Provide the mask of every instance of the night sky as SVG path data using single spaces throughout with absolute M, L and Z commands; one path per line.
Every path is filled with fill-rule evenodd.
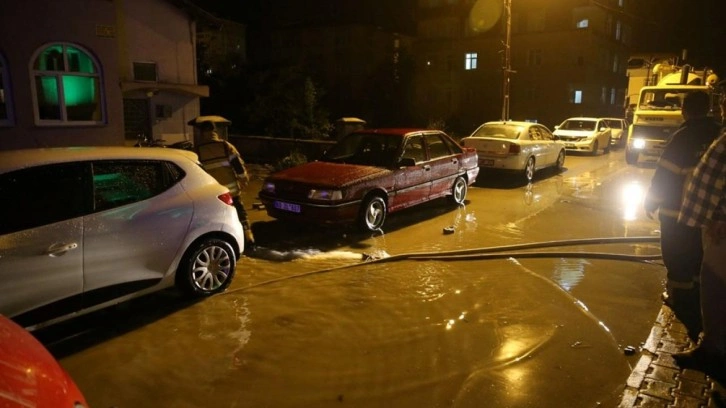
M 387 27 L 410 34 L 414 34 L 414 22 L 413 17 L 416 0 L 240 0 L 193 0 L 201 7 L 218 15 L 251 25 L 266 24 L 291 24 L 303 22 L 364 22 Z
M 643 48 L 658 51 L 667 51 L 680 53 L 683 48 L 687 50 L 686 62 L 698 68 L 706 66 L 713 68 L 721 79 L 726 79 L 726 4 L 723 0 L 660 0 L 661 6 L 668 10 L 663 16 L 662 21 L 654 21 L 654 32 L 658 33 L 655 38 L 644 39 Z
M 642 22 L 643 34 L 634 45 L 634 52 L 664 52 L 681 54 L 682 49 L 687 49 L 687 62 L 698 68 L 712 67 L 722 80 L 726 78 L 726 0 L 629 0 L 637 2 L 638 7 L 650 7 L 654 12 L 646 14 L 649 20 Z M 406 34 L 415 34 L 414 19 L 416 0 L 205 0 L 194 0 L 203 8 L 220 16 L 251 25 L 266 24 L 291 24 L 303 22 L 365 22 L 390 28 Z

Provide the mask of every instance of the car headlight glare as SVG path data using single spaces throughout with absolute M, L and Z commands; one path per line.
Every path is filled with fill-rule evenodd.
M 643 149 L 645 146 L 645 141 L 646 140 L 637 138 L 633 140 L 633 147 L 637 149 Z
M 308 194 L 308 198 L 310 199 L 323 200 L 327 200 L 331 201 L 336 200 L 342 200 L 342 191 L 338 190 L 334 190 L 322 189 L 321 190 L 311 189 Z
M 275 184 L 272 182 L 265 182 L 262 187 L 262 190 L 268 193 L 274 193 L 275 191 Z

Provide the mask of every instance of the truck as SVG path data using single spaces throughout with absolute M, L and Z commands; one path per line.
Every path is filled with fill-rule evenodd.
M 673 132 L 680 127 L 684 120 L 682 115 L 681 108 L 684 99 L 690 92 L 703 91 L 711 95 L 711 104 L 710 115 L 720 120 L 719 98 L 722 91 L 717 86 L 719 80 L 716 74 L 710 69 L 695 69 L 689 65 L 678 66 L 667 62 L 652 65 L 652 75 L 648 80 L 654 85 L 646 85 L 641 87 L 637 95 L 637 101 L 626 100 L 626 117 L 629 109 L 633 112 L 628 131 L 627 142 L 625 150 L 625 159 L 628 164 L 637 165 L 639 159 L 657 160 L 661 155 Z

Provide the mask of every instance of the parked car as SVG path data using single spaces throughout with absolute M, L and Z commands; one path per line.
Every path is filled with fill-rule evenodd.
M 611 141 L 611 131 L 605 119 L 588 117 L 575 117 L 564 120 L 560 125 L 556 126 L 553 133 L 556 139 L 563 141 L 568 151 L 587 152 L 596 156 L 601 148 L 604 153 L 609 153 Z
M 29 332 L 5 316 L 0 315 L 0 407 L 14 407 L 81 408 L 88 407 L 87 401 L 71 377 L 46 348 Z
M 378 231 L 384 224 L 387 214 L 444 196 L 449 196 L 452 201 L 459 204 L 464 203 L 469 185 L 474 183 L 479 171 L 476 151 L 472 148 L 464 148 L 443 132 L 435 130 L 405 129 L 375 129 L 357 131 L 344 136 L 318 160 L 273 173 L 264 180 L 259 196 L 269 215 L 279 219 L 321 224 L 356 224 L 363 231 Z
M 0 239 L 0 312 L 30 330 L 103 308 L 142 295 L 176 285 L 189 295 L 205 297 L 225 290 L 235 275 L 236 262 L 244 248 L 243 231 L 229 192 L 203 170 L 193 152 L 175 149 L 120 147 L 81 147 L 3 151 L 0 155 Z
M 627 141 L 628 127 L 628 123 L 625 119 L 621 118 L 604 118 L 607 124 L 611 131 L 611 146 L 625 147 Z
M 560 171 L 563 167 L 565 160 L 565 147 L 564 143 L 557 141 L 549 129 L 545 126 L 537 123 L 516 121 L 493 121 L 482 124 L 469 136 L 460 140 L 463 146 L 475 148 L 478 154 L 479 165 L 487 169 L 499 170 L 521 174 L 527 182 L 532 181 L 536 171 L 544 168 L 553 167 Z

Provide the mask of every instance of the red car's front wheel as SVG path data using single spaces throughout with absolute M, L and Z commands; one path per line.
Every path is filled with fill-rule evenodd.
M 377 231 L 382 227 L 386 217 L 387 207 L 385 200 L 380 195 L 374 195 L 364 199 L 359 216 L 359 228 L 364 231 Z

